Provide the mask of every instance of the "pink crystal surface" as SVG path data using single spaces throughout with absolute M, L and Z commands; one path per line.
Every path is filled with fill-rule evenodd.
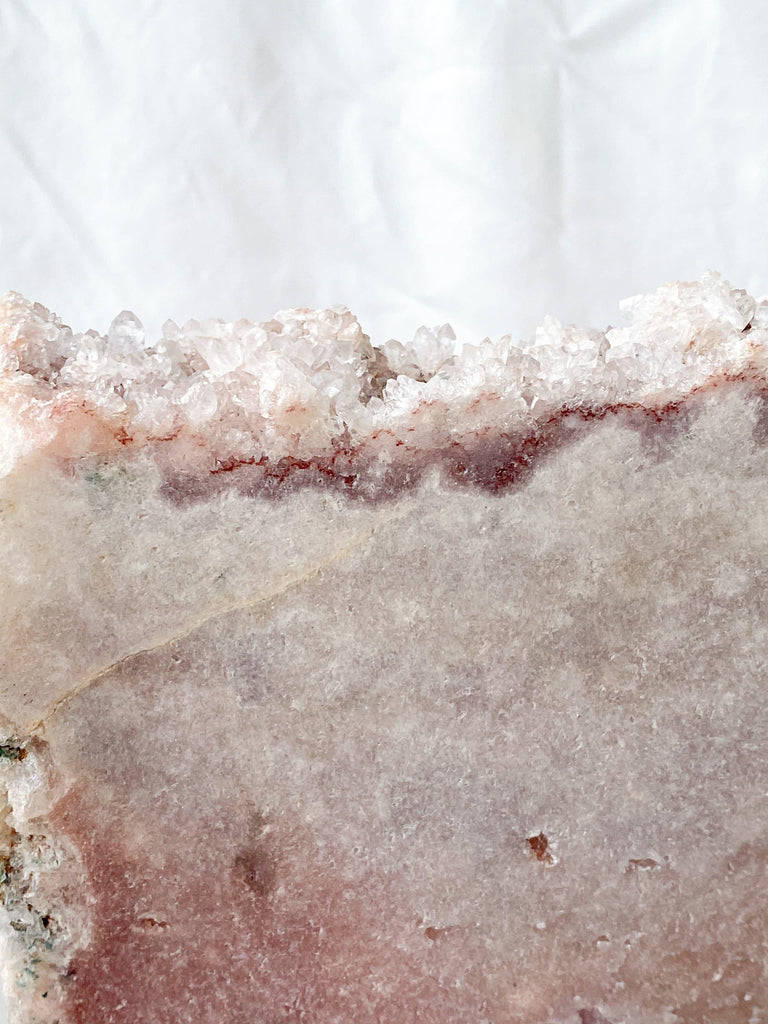
M 107 335 L 75 335 L 48 311 L 11 293 L 0 310 L 0 676 L 4 979 L 15 1021 L 70 1024 L 754 1024 L 768 1015 L 768 835 L 765 672 L 768 661 L 768 490 L 767 307 L 712 274 L 624 303 L 624 324 L 601 333 L 545 321 L 532 342 L 459 345 L 448 328 L 420 331 L 412 344 L 373 346 L 348 310 L 282 312 L 267 324 L 171 323 L 151 345 L 133 314 L 120 314 Z

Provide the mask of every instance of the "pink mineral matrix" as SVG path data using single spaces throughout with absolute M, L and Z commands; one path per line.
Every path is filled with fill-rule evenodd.
M 449 327 L 419 330 L 412 343 L 374 345 L 348 309 L 282 311 L 267 323 L 169 322 L 153 342 L 132 313 L 119 314 L 106 336 L 74 333 L 45 308 L 10 292 L 0 302 L 0 934 L 6 995 L 14 1024 L 749 1024 L 768 1018 L 768 747 L 766 567 L 768 563 L 768 307 L 711 273 L 622 303 L 619 326 L 589 331 L 546 318 L 532 340 L 459 343 Z

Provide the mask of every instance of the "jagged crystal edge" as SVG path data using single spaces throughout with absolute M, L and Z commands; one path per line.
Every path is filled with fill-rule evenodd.
M 420 328 L 411 343 L 373 346 L 354 315 L 343 305 L 324 310 L 283 310 L 267 323 L 191 321 L 182 328 L 168 320 L 158 341 L 147 342 L 140 320 L 127 311 L 116 317 L 105 337 L 92 330 L 76 335 L 55 314 L 11 291 L 0 300 L 0 474 L 8 471 L 23 454 L 50 444 L 87 416 L 131 443 L 189 433 L 221 457 L 305 457 L 326 452 L 342 439 L 356 445 L 385 432 L 416 447 L 490 427 L 530 429 L 562 407 L 676 400 L 717 374 L 764 373 L 768 346 L 768 301 L 759 302 L 712 271 L 698 281 L 669 283 L 650 295 L 632 297 L 619 304 L 624 324 L 602 331 L 564 325 L 548 315 L 531 340 L 515 344 L 510 336 L 459 346 L 450 327 Z

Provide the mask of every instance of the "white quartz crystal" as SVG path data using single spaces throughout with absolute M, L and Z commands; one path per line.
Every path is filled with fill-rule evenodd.
M 137 440 L 183 433 L 193 433 L 215 455 L 228 458 L 304 456 L 332 451 L 342 433 L 355 445 L 385 431 L 400 440 L 426 444 L 443 442 L 479 425 L 527 431 L 564 405 L 590 407 L 607 403 L 671 402 L 690 392 L 716 374 L 733 375 L 764 367 L 768 325 L 768 307 L 709 272 L 699 282 L 669 284 L 651 296 L 639 296 L 621 303 L 624 324 L 603 332 L 567 326 L 548 316 L 531 342 L 514 343 L 510 337 L 459 346 L 450 327 L 420 328 L 410 344 L 389 341 L 376 349 L 348 309 L 282 311 L 266 324 L 190 321 L 183 329 L 168 321 L 158 342 L 145 346 L 143 327 L 134 315 L 124 311 L 113 322 L 106 338 L 91 332 L 75 336 L 53 313 L 10 292 L 1 300 L 0 393 L 6 412 L 48 444 L 75 408 L 109 430 Z M 0 470 L 8 472 L 16 461 L 14 438 L 0 442 Z

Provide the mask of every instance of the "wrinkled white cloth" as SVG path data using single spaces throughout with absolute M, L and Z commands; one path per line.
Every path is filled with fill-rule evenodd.
M 0 13 L 0 292 L 14 288 L 56 310 L 76 329 L 105 329 L 121 308 L 133 309 L 154 336 L 167 316 L 267 319 L 279 308 L 347 304 L 376 342 L 411 338 L 418 325 L 451 322 L 461 340 L 529 335 L 548 312 L 565 321 L 606 327 L 620 298 L 716 269 L 760 297 L 768 288 L 768 255 L 762 218 L 768 187 L 768 104 L 766 98 L 768 8 L 751 0 L 521 0 L 298 0 L 294 3 L 245 0 L 77 0 L 64 4 L 9 0 Z

